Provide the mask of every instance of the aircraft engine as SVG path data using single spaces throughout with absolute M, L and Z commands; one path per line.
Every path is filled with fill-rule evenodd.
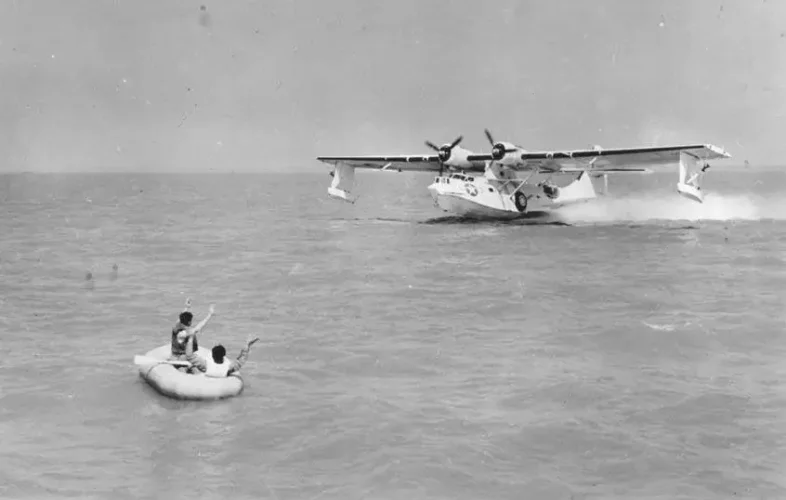
M 495 142 L 489 130 L 485 129 L 484 131 L 487 138 L 492 147 L 491 154 L 493 160 L 498 161 L 502 160 L 506 154 L 516 152 L 518 149 L 511 144 L 509 144 L 502 142 Z
M 498 161 L 502 159 L 505 155 L 506 150 L 505 149 L 504 145 L 500 143 L 497 143 L 493 145 L 492 150 L 492 157 L 493 159 Z
M 450 160 L 452 153 L 453 149 L 462 141 L 463 137 L 460 136 L 451 143 L 444 144 L 440 147 L 436 146 L 436 145 L 429 141 L 425 141 L 426 145 L 438 153 L 439 160 L 444 163 Z
M 461 148 L 454 150 L 463 139 L 463 137 L 459 135 L 452 143 L 448 143 L 438 146 L 429 141 L 425 141 L 425 144 L 430 148 L 437 152 L 441 167 L 448 166 L 457 166 L 457 164 L 466 163 L 466 153 L 462 159 L 461 156 Z

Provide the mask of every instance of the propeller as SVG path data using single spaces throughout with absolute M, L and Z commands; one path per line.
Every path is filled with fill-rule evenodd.
M 434 150 L 438 153 L 438 157 L 440 161 L 440 177 L 442 174 L 442 170 L 446 162 L 450 159 L 452 151 L 463 139 L 463 136 L 459 135 L 452 143 L 448 144 L 438 147 L 430 141 L 425 141 L 425 144 L 430 148 Z
M 485 134 L 487 138 L 492 146 L 492 157 L 496 162 L 504 158 L 505 154 L 515 152 L 515 149 L 506 148 L 504 144 L 495 142 L 489 130 L 485 128 Z

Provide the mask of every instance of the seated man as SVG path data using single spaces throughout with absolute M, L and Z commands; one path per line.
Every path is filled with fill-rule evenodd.
M 208 314 L 199 324 L 192 328 L 191 326 L 193 315 L 189 310 L 191 305 L 190 297 L 186 302 L 184 311 L 179 315 L 179 321 L 172 330 L 171 335 L 171 355 L 170 360 L 186 360 L 186 354 L 185 349 L 188 338 L 194 337 L 194 351 L 198 351 L 198 344 L 195 335 L 201 331 L 212 317 L 214 313 L 214 307 L 211 303 Z
M 195 354 L 194 349 L 193 335 L 189 335 L 186 345 L 186 358 L 192 365 L 190 372 L 194 372 L 199 371 L 204 372 L 205 376 L 219 378 L 224 378 L 241 369 L 247 358 L 250 347 L 260 339 L 256 338 L 248 342 L 246 347 L 241 352 L 236 360 L 231 360 L 226 358 L 226 350 L 221 344 L 217 345 L 212 348 L 212 356 L 207 359 L 205 359 Z

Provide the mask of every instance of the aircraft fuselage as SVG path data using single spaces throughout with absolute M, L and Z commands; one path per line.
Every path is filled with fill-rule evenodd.
M 463 217 L 473 217 L 514 218 L 523 216 L 530 212 L 537 212 L 550 210 L 566 204 L 589 200 L 596 197 L 593 185 L 588 175 L 582 175 L 565 187 L 558 187 L 550 183 L 540 184 L 532 184 L 517 178 L 509 179 L 495 179 L 484 176 L 461 173 L 454 173 L 447 175 L 437 176 L 428 188 L 436 205 L 445 211 Z

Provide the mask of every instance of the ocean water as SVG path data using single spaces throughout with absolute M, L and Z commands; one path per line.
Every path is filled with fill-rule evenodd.
M 26 174 L 0 176 L 0 332 L 5 353 L 0 370 L 0 498 L 164 498 L 395 499 L 786 498 L 786 354 L 784 294 L 786 287 L 786 175 L 776 171 L 710 172 L 705 187 L 711 194 L 702 206 L 676 196 L 673 175 L 613 178 L 610 198 L 569 210 L 552 223 L 466 223 L 447 217 L 431 205 L 425 174 L 359 173 L 360 200 L 353 206 L 326 198 L 327 171 L 317 173 L 268 175 Z M 176 402 L 158 395 L 140 379 L 131 358 L 165 343 L 187 296 L 199 320 L 213 302 L 217 314 L 202 334 L 201 344 L 223 343 L 234 356 L 250 335 L 261 337 L 243 371 L 247 386 L 241 397 L 217 402 Z

